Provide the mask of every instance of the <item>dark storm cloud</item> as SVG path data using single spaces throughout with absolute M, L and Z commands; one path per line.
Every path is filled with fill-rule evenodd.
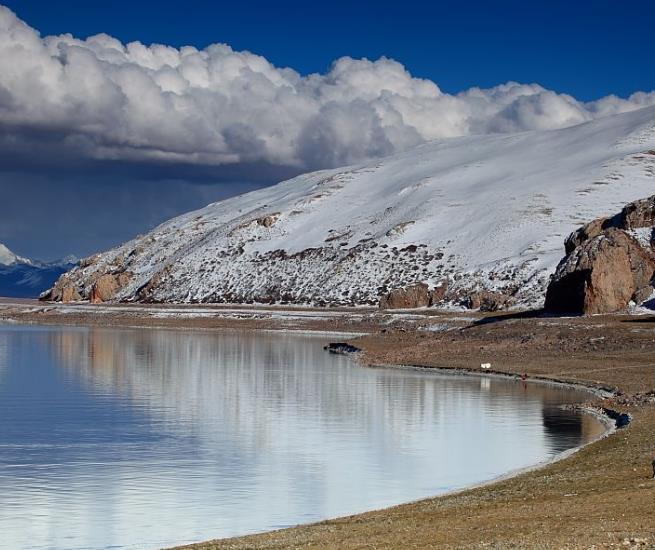
M 135 236 L 178 214 L 201 207 L 208 203 L 257 187 L 251 184 L 206 185 L 178 180 L 132 179 L 96 175 L 90 179 L 84 176 L 72 176 L 62 179 L 54 179 L 44 174 L 31 174 L 2 172 L 0 176 L 0 241 L 5 242 L 9 248 L 25 256 L 48 260 L 52 260 L 72 254 L 83 256 L 108 248 Z

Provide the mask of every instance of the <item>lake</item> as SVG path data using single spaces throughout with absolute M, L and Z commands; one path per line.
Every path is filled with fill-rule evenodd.
M 152 548 L 263 531 L 392 505 L 475 484 L 551 458 L 598 435 L 601 424 L 590 416 L 560 408 L 560 404 L 587 401 L 590 394 L 568 388 L 495 378 L 437 374 L 411 370 L 362 368 L 346 357 L 327 354 L 322 348 L 330 337 L 267 332 L 86 328 L 3 325 L 0 329 L 0 547 L 13 549 Z

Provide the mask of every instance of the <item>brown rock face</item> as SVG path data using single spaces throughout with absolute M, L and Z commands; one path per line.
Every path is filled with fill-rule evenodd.
M 130 274 L 124 272 L 117 274 L 106 274 L 99 277 L 94 283 L 91 289 L 90 300 L 93 303 L 101 303 L 112 299 L 125 284 L 127 284 L 131 278 Z
M 466 301 L 466 306 L 470 309 L 478 309 L 484 312 L 492 312 L 503 308 L 509 305 L 511 301 L 511 297 L 503 293 L 488 291 L 481 291 L 470 294 Z
M 50 290 L 42 294 L 38 299 L 45 301 L 50 301 L 69 302 L 78 301 L 83 299 L 76 285 L 64 274 L 60 278 Z
M 637 240 L 621 229 L 611 228 L 580 244 L 565 257 L 559 265 L 549 285 L 546 296 L 545 308 L 550 311 L 564 313 L 579 313 L 592 314 L 624 311 L 630 301 L 639 299 L 650 294 L 652 277 L 655 273 L 655 257 L 652 251 L 645 249 Z
M 570 254 L 577 247 L 589 240 L 601 234 L 606 229 L 610 227 L 612 222 L 612 218 L 600 218 L 588 223 L 571 233 L 565 240 L 565 250 L 566 254 Z
M 92 287 L 90 295 L 90 301 L 93 303 L 100 303 L 111 299 L 119 289 L 115 276 L 106 274 L 99 277 L 95 282 Z
M 393 290 L 380 298 L 379 307 L 382 309 L 409 309 L 429 306 L 431 301 L 430 293 L 428 287 L 425 283 L 418 283 L 407 287 Z
M 625 310 L 631 300 L 639 304 L 649 297 L 652 291 L 652 282 L 655 271 L 655 254 L 652 236 L 650 246 L 641 244 L 629 234 L 630 230 L 655 227 L 655 195 L 628 204 L 616 215 L 610 218 L 600 218 L 589 223 L 572 233 L 565 241 L 566 256 L 559 265 L 548 287 L 545 308 L 555 312 L 584 313 L 607 313 Z
M 575 248 L 601 234 L 608 229 L 613 228 L 628 230 L 650 227 L 655 226 L 655 195 L 650 197 L 632 202 L 626 205 L 619 213 L 612 217 L 608 218 L 601 218 L 591 221 L 569 235 L 565 241 L 565 250 L 566 254 L 570 254 Z
M 60 301 L 65 303 L 68 302 L 79 301 L 83 299 L 77 289 L 72 285 L 67 285 L 61 288 Z
M 621 229 L 635 229 L 655 226 L 655 195 L 647 198 L 630 203 L 624 207 L 619 216 Z
M 444 280 L 439 283 L 437 287 L 429 292 L 429 305 L 433 306 L 437 305 L 445 300 L 449 285 L 447 280 Z

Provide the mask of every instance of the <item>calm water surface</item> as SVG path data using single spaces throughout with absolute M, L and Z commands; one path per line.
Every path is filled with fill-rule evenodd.
M 580 414 L 561 410 L 559 404 L 587 400 L 587 393 L 485 378 L 436 375 L 410 371 L 359 368 L 346 358 L 329 355 L 321 349 L 327 338 L 261 333 L 26 327 L 0 325 L 0 547 L 14 549 L 151 548 L 272 529 L 399 503 L 483 481 L 516 468 L 534 464 L 580 444 L 598 432 L 598 423 Z

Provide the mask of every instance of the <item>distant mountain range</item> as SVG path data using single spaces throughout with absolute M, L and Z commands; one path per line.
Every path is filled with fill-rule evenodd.
M 0 242 L 0 296 L 5 297 L 36 298 L 44 291 L 51 287 L 62 274 L 74 267 L 78 260 L 74 256 L 53 262 L 41 262 L 19 256 Z
M 561 129 L 437 140 L 375 162 L 302 175 L 272 187 L 241 195 L 175 218 L 117 248 L 85 260 L 59 281 L 48 297 L 53 300 L 188 302 L 265 302 L 337 305 L 373 304 L 408 285 L 418 285 L 416 292 L 431 292 L 429 303 L 468 303 L 475 307 L 481 293 L 498 293 L 516 305 L 537 306 L 542 304 L 549 279 L 564 254 L 564 238 L 582 224 L 618 211 L 628 202 L 652 195 L 655 189 L 655 106 Z

